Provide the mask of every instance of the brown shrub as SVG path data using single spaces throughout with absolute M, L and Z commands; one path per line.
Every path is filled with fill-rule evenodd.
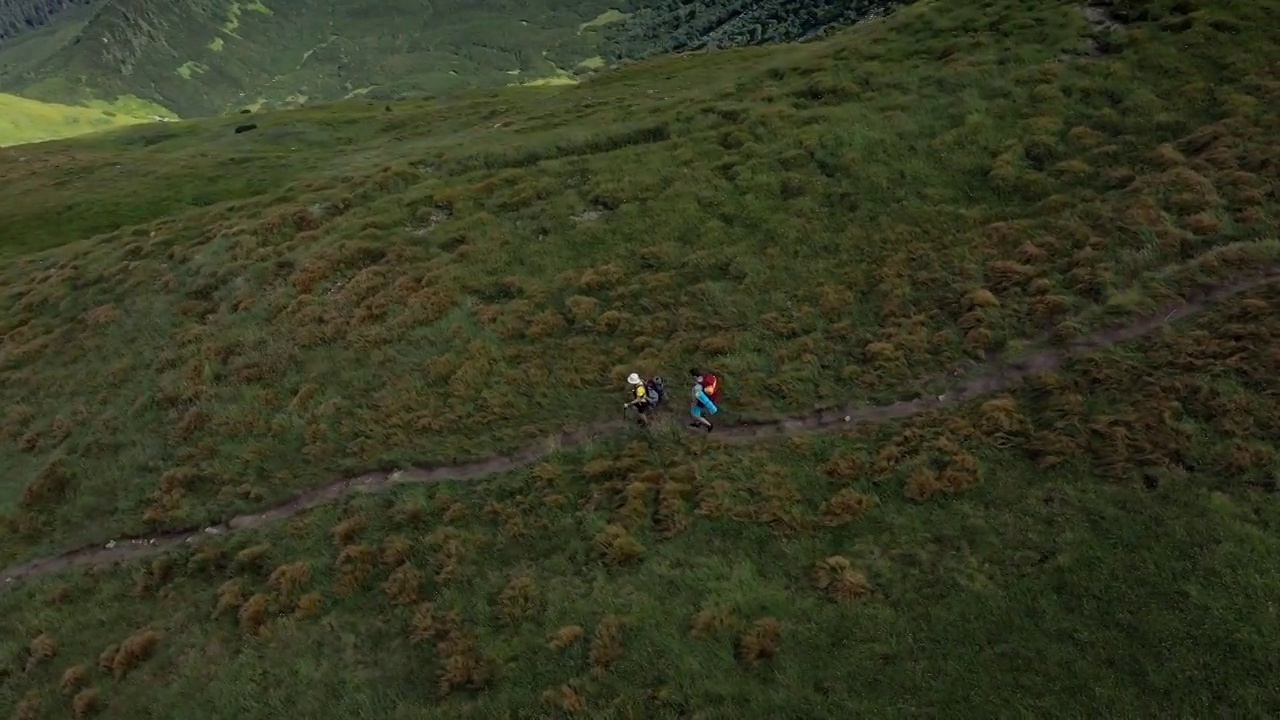
M 579 282 L 582 287 L 589 291 L 593 291 L 616 287 L 619 281 L 626 277 L 624 270 L 613 262 L 586 270 L 581 276 Z
M 1101 146 L 1106 140 L 1106 136 L 1102 133 L 1087 127 L 1081 126 L 1075 126 L 1068 132 L 1067 137 L 1071 142 L 1086 148 L 1095 148 Z
M 29 655 L 27 661 L 27 671 L 55 657 L 60 646 L 57 641 L 51 634 L 43 633 L 31 641 L 29 648 Z
M 283 565 L 276 568 L 269 577 L 268 582 L 270 586 L 277 590 L 283 602 L 289 602 L 293 596 L 310 582 L 312 575 L 311 565 L 305 561 L 300 561 L 294 563 Z
M 460 632 L 462 625 L 461 617 L 455 612 L 441 613 L 431 602 L 424 602 L 417 606 L 413 617 L 410 622 L 410 641 L 414 644 L 426 642 L 434 643 L 438 647 Z
M 1070 177 L 1077 178 L 1086 175 L 1092 171 L 1091 165 L 1079 159 L 1069 159 L 1058 163 L 1053 166 L 1053 171 L 1060 175 Z
M 1222 228 L 1222 222 L 1210 213 L 1198 213 L 1186 218 L 1184 222 L 1185 227 L 1191 232 L 1197 235 L 1210 235 L 1216 233 Z
M 864 351 L 871 360 L 882 363 L 894 363 L 899 362 L 903 359 L 902 352 L 891 343 L 883 342 L 872 342 L 865 346 Z
M 874 502 L 871 497 L 856 492 L 848 487 L 838 491 L 822 505 L 819 511 L 819 515 L 823 524 L 829 527 L 839 527 L 850 523 L 862 517 L 870 509 Z
M 337 587 L 339 595 L 344 597 L 348 596 L 360 587 L 372 571 L 376 556 L 375 552 L 370 546 L 362 545 L 349 545 L 343 548 L 337 558 L 335 563 L 339 571 L 339 576 Z
M 594 320 L 600 313 L 601 302 L 594 298 L 578 295 L 569 298 L 564 302 L 573 326 L 581 328 L 590 328 Z
M 730 332 L 721 332 L 706 337 L 701 340 L 698 347 L 699 354 L 706 357 L 728 354 L 733 351 L 737 344 L 735 336 Z
M 909 499 L 919 502 L 926 501 L 943 489 L 936 472 L 926 467 L 920 467 L 915 470 L 905 484 L 905 493 Z
M 1155 148 L 1148 156 L 1153 164 L 1163 169 L 1169 169 L 1184 164 L 1187 158 L 1170 143 L 1163 143 Z
M 866 471 L 866 463 L 860 456 L 849 451 L 841 450 L 834 455 L 824 464 L 819 468 L 820 472 L 833 479 L 848 480 L 856 480 L 861 479 Z
M 728 609 L 719 607 L 701 609 L 692 619 L 690 633 L 695 638 L 707 638 L 733 627 L 738 623 L 737 618 Z
M 65 670 L 60 680 L 59 687 L 64 694 L 71 695 L 86 685 L 89 675 L 88 669 L 83 665 L 74 665 Z
M 841 556 L 832 556 L 816 563 L 812 571 L 811 579 L 814 586 L 837 601 L 848 602 L 862 599 L 871 593 L 871 586 L 864 574 L 854 569 L 849 561 Z
M 733 493 L 733 486 L 725 480 L 716 480 L 699 492 L 695 512 L 699 516 L 711 518 L 719 518 L 728 515 L 733 509 L 732 497 Z
M 578 625 L 571 625 L 561 627 L 549 636 L 546 643 L 549 648 L 554 651 L 560 651 L 578 642 L 584 635 L 584 629 Z
M 384 540 L 381 555 L 381 564 L 391 567 L 399 567 L 409 560 L 412 550 L 412 543 L 402 535 L 391 535 Z
M 1252 209 L 1256 206 L 1262 205 L 1267 199 L 1267 195 L 1264 191 L 1257 189 L 1241 190 L 1235 197 L 1235 203 L 1239 205 L 1248 207 Z
M 367 517 L 363 514 L 359 514 L 343 520 L 342 520 L 331 529 L 331 534 L 335 542 L 340 545 L 349 545 L 355 540 L 359 533 L 368 527 L 369 521 Z
M 582 468 L 582 474 L 586 479 L 594 482 L 607 479 L 611 479 L 618 474 L 618 465 L 612 460 L 608 458 L 598 458 L 588 461 Z
M 99 669 L 105 672 L 111 672 L 116 658 L 119 652 L 119 644 L 113 644 L 100 653 L 97 663 Z
M 323 598 L 319 593 L 314 592 L 303 595 L 298 600 L 294 612 L 294 616 L 299 619 L 308 619 L 318 616 L 323 606 Z
M 240 608 L 238 614 L 238 619 L 241 630 L 247 633 L 260 632 L 264 627 L 270 614 L 270 599 L 266 594 L 258 593 L 250 597 Z
M 961 330 L 970 331 L 983 326 L 987 323 L 987 318 L 985 313 L 981 310 L 973 310 L 966 313 L 957 320 L 956 324 Z
M 684 495 L 691 489 L 689 485 L 676 482 L 669 481 L 663 483 L 659 486 L 657 499 L 657 509 L 654 515 L 654 527 L 659 536 L 664 539 L 673 537 L 687 529 L 691 524 L 691 519 L 687 513 Z
M 966 350 L 975 355 L 981 356 L 992 345 L 993 337 L 991 331 L 983 327 L 979 327 L 971 330 L 967 333 L 964 339 L 964 343 Z
M 215 609 L 213 613 L 215 617 L 219 615 L 227 610 L 239 608 L 244 600 L 242 595 L 243 581 L 239 579 L 233 579 L 223 583 L 219 588 L 217 592 L 217 599 Z
M 614 514 L 617 524 L 627 528 L 637 528 L 647 524 L 652 516 L 651 499 L 655 492 L 654 488 L 648 482 L 636 481 L 628 484 L 623 492 L 623 502 Z
M 847 316 L 851 307 L 855 304 L 855 298 L 852 291 L 848 287 L 841 285 L 832 285 L 828 284 L 819 288 L 817 307 L 822 315 L 828 319 L 839 319 Z
M 1028 241 L 1019 246 L 1015 252 L 1019 262 L 1029 264 L 1045 262 L 1049 257 L 1049 253 L 1040 247 L 1033 243 Z M 1054 238 L 1043 238 L 1041 243 L 1052 245 Z
M 581 715 L 587 712 L 587 703 L 585 698 L 579 690 L 571 685 L 566 684 L 554 689 L 544 691 L 541 696 L 544 703 L 566 714 L 573 715 Z
M 111 670 L 113 677 L 117 680 L 121 679 L 133 669 L 153 656 L 156 648 L 161 639 L 161 634 L 153 630 L 146 630 L 135 633 L 120 644 L 119 649 L 111 663 Z
M 567 328 L 568 324 L 560 313 L 549 308 L 529 318 L 524 318 L 524 336 L 534 339 L 543 339 L 555 336 Z
M 410 605 L 419 602 L 424 578 L 423 573 L 410 563 L 405 563 L 392 572 L 388 578 L 383 584 L 383 590 L 392 604 L 397 605 Z
M 1121 188 L 1128 187 L 1139 178 L 1133 171 L 1128 168 L 1108 168 L 1102 171 L 1102 179 L 1105 179 L 1106 183 L 1113 188 Z
M 391 512 L 391 516 L 394 522 L 405 525 L 418 525 L 430 516 L 430 509 L 420 500 L 415 498 L 395 506 Z M 394 538 L 399 536 L 391 536 Z
M 594 538 L 595 543 L 598 551 L 610 565 L 623 565 L 635 562 L 642 558 L 646 549 L 619 524 L 610 524 Z
M 999 306 L 999 301 L 991 291 L 984 288 L 979 288 L 973 290 L 966 294 L 964 302 L 966 308 L 993 308 Z
M 181 441 L 189 440 L 193 435 L 206 427 L 211 419 L 210 414 L 199 408 L 189 408 L 175 425 L 172 432 L 174 439 Z
M 513 578 L 501 592 L 498 598 L 498 606 L 501 617 L 508 625 L 514 625 L 524 618 L 532 614 L 537 608 L 539 601 L 539 591 L 532 577 L 524 574 Z
M 623 657 L 621 638 L 624 622 L 620 617 L 610 615 L 602 619 L 593 636 L 588 659 L 592 673 L 597 676 L 605 675 L 615 663 Z
M 72 707 L 73 717 L 77 720 L 82 720 L 97 712 L 101 706 L 101 698 L 98 690 L 94 688 L 87 688 L 76 694 L 72 701 Z
M 441 696 L 447 696 L 459 689 L 464 688 L 475 690 L 483 688 L 490 680 L 492 660 L 481 653 L 473 633 L 457 629 L 446 638 L 437 643 L 437 654 L 441 661 L 441 667 L 437 675 L 437 687 Z
M 975 424 L 979 432 L 996 441 L 998 445 L 1002 439 L 1027 432 L 1030 428 L 1030 421 L 1019 412 L 1018 402 L 1015 398 L 1006 395 L 989 400 L 983 403 L 980 409 L 978 418 Z
M 1007 260 L 990 262 L 986 267 L 986 272 L 997 290 L 1004 290 L 1013 288 L 1024 284 L 1036 275 L 1036 271 L 1034 267 Z
M 937 479 L 943 491 L 950 493 L 963 492 L 977 486 L 981 481 L 981 469 L 976 457 L 968 453 L 958 452 L 951 456 L 947 465 Z
M 244 569 L 252 568 L 256 569 L 262 567 L 264 561 L 271 550 L 271 544 L 263 543 L 249 547 L 239 552 L 235 557 L 235 566 Z
M 1169 203 L 1170 209 L 1182 216 L 1211 209 L 1218 201 L 1217 193 L 1212 184 L 1207 178 L 1187 168 L 1178 168 L 1164 173 L 1157 179 L 1165 189 L 1176 193 Z
M 98 326 L 110 324 L 116 322 L 121 316 L 120 311 L 112 304 L 106 304 L 94 308 L 85 313 L 84 318 L 85 322 L 90 326 Z
M 782 625 L 777 619 L 767 617 L 756 620 L 751 625 L 738 639 L 737 648 L 737 654 L 740 661 L 749 667 L 754 666 L 764 660 L 771 659 L 776 656 L 780 648 L 780 642 L 782 635 Z
M 1060 295 L 1047 295 L 1032 299 L 1027 303 L 1033 317 L 1040 321 L 1051 322 L 1063 317 L 1070 309 L 1070 299 Z

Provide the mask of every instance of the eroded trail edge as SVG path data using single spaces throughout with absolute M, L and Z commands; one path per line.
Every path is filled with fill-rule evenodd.
M 116 540 L 103 545 L 87 546 L 23 563 L 0 572 L 0 593 L 17 587 L 24 581 L 77 568 L 104 565 L 156 555 L 180 545 L 196 543 L 240 531 L 257 528 L 359 493 L 381 493 L 400 485 L 475 480 L 530 466 L 556 453 L 581 447 L 584 443 L 627 430 L 631 424 L 615 421 L 552 436 L 516 455 L 497 456 L 477 462 L 448 466 L 420 467 L 391 471 L 374 471 L 340 480 L 299 494 L 271 508 L 239 516 L 207 528 Z M 773 421 L 744 422 L 733 426 L 717 426 L 713 437 L 739 443 L 802 433 L 844 428 L 860 423 L 879 422 L 906 418 L 926 411 L 964 403 L 1009 389 L 1021 380 L 1060 367 L 1065 361 L 1142 337 L 1177 320 L 1199 313 L 1214 303 L 1280 280 L 1278 272 L 1216 287 L 1121 326 L 1107 328 L 1059 347 L 1040 350 L 1011 361 L 998 357 L 981 364 L 971 375 L 940 395 L 878 406 L 845 406 Z

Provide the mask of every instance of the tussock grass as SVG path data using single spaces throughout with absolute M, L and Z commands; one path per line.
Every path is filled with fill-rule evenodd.
M 715 367 L 728 387 L 725 417 L 801 412 L 847 399 L 875 403 L 944 392 L 943 377 L 1037 336 L 1059 341 L 1275 263 L 1279 99 L 1265 18 L 1280 7 L 1134 2 L 1106 10 L 1109 30 L 1074 5 L 920 3 L 822 42 L 654 60 L 561 89 L 515 88 L 384 108 L 359 102 L 260 116 L 255 132 L 234 135 L 235 120 L 169 124 L 0 154 L 3 243 L 0 314 L 0 561 L 117 535 L 198 526 L 371 466 L 468 460 L 524 447 L 564 427 L 614 417 L 628 371 L 679 377 L 692 364 Z M 903 421 L 731 450 L 711 438 L 610 439 L 492 482 L 414 488 L 311 511 L 281 526 L 181 551 L 162 564 L 50 579 L 0 597 L 20 631 L 0 691 L 12 706 L 71 709 L 68 692 L 93 693 L 77 706 L 123 717 L 180 706 L 194 717 L 255 716 L 285 705 L 301 716 L 393 715 L 424 706 L 444 717 L 495 717 L 539 708 L 599 717 L 755 710 L 761 717 L 826 716 L 827 708 L 997 714 L 1015 697 L 1026 712 L 1205 714 L 1223 702 L 1261 716 L 1280 706 L 1266 679 L 1278 629 L 1270 616 L 1274 468 L 1275 290 L 1263 286 L 1141 343 L 1080 359 L 996 398 Z M 47 633 L 58 652 L 28 667 L 35 640 Z

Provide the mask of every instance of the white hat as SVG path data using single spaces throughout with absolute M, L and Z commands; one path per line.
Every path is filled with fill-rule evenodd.
M 643 383 L 640 377 L 637 373 L 632 373 L 627 377 L 627 382 L 632 385 L 639 385 Z

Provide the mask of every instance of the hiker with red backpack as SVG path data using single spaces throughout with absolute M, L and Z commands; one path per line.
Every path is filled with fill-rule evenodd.
M 693 388 L 691 408 L 690 412 L 693 419 L 689 426 L 693 428 L 704 428 L 709 434 L 713 429 L 713 424 L 705 415 L 715 415 L 718 411 L 720 383 L 719 377 L 712 373 L 693 368 L 690 373 L 695 383 Z

